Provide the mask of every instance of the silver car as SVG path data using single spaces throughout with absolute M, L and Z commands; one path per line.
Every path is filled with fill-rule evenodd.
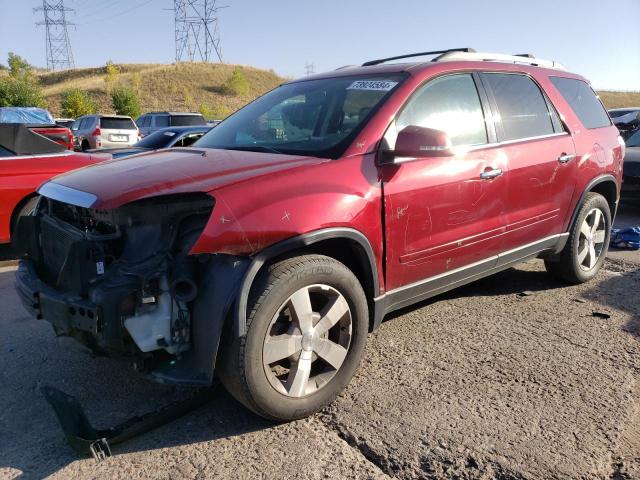
M 86 115 L 78 118 L 73 124 L 71 129 L 74 135 L 74 149 L 84 151 L 91 149 L 95 149 L 121 147 L 127 147 L 132 145 L 138 141 L 140 137 L 139 130 L 132 118 L 128 116 L 114 115 L 99 115 Z

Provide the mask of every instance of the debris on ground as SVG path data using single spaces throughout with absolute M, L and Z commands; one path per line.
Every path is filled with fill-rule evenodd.
M 614 248 L 635 250 L 640 249 L 640 226 L 633 227 L 629 227 L 617 229 L 612 229 L 611 233 L 610 246 Z

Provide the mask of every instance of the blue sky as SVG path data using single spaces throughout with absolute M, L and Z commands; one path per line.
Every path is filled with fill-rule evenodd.
M 230 5 L 219 13 L 224 62 L 246 64 L 273 70 L 282 75 L 293 77 L 303 76 L 306 62 L 313 62 L 317 72 L 384 56 L 425 50 L 469 46 L 481 51 L 512 53 L 533 53 L 537 56 L 557 60 L 573 71 L 588 77 L 596 88 L 640 90 L 640 0 L 397 0 L 393 1 L 359 0 L 219 0 L 219 4 Z M 70 32 L 76 66 L 98 66 L 110 59 L 118 63 L 171 63 L 174 58 L 173 0 L 65 0 L 66 5 L 77 10 L 69 18 L 78 24 Z M 42 2 L 36 0 L 0 0 L 0 62 L 4 63 L 8 52 L 14 51 L 37 65 L 45 66 L 45 29 L 34 25 L 43 15 L 32 10 Z

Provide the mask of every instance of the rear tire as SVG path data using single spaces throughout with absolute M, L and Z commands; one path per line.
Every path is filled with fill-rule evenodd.
M 581 206 L 574 224 L 571 229 L 568 241 L 564 248 L 557 258 L 545 260 L 545 266 L 547 271 L 554 276 L 570 283 L 579 284 L 590 280 L 596 275 L 604 262 L 609 245 L 611 226 L 611 212 L 607 200 L 600 194 L 593 192 L 588 192 Z
M 90 149 L 90 146 L 88 141 L 87 140 L 83 140 L 81 144 L 81 148 L 82 152 L 85 152 Z
M 331 403 L 346 386 L 358 367 L 364 348 L 368 331 L 368 309 L 366 297 L 358 280 L 346 266 L 332 258 L 320 255 L 305 255 L 278 262 L 264 269 L 254 282 L 248 304 L 247 335 L 236 339 L 229 331 L 223 337 L 217 362 L 217 372 L 224 386 L 237 400 L 262 417 L 278 421 L 288 421 L 308 416 Z

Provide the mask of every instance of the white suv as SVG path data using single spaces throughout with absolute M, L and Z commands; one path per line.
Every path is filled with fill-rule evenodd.
M 140 138 L 140 134 L 138 128 L 132 118 L 128 116 L 112 115 L 99 115 L 86 115 L 78 118 L 74 123 L 71 128 L 74 135 L 74 149 L 85 151 L 89 149 L 95 149 L 130 146 L 137 142 Z

